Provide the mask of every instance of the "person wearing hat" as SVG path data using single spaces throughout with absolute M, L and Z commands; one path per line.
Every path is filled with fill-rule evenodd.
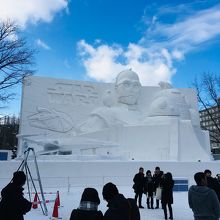
M 104 200 L 106 200 L 108 204 L 107 205 L 108 209 L 105 213 L 104 216 L 104 220 L 140 220 L 140 215 L 139 210 L 134 199 L 129 198 L 127 199 L 123 196 L 125 195 L 120 194 L 115 184 L 114 184 L 110 182 L 106 184 L 105 184 L 102 192 Z
M 101 220 L 103 219 L 103 215 L 101 211 L 98 210 L 98 206 L 100 203 L 100 201 L 97 190 L 94 188 L 85 188 L 82 194 L 79 207 L 77 209 L 73 209 L 70 218 L 70 220 Z
M 32 203 L 23 197 L 23 190 L 24 190 L 22 186 L 25 184 L 26 180 L 26 176 L 24 172 L 22 171 L 16 171 L 13 175 L 12 181 L 4 188 L 2 189 L 1 194 L 2 198 L 0 202 L 0 219 L 9 220 L 22 220 L 25 218 L 22 216 L 31 210 Z

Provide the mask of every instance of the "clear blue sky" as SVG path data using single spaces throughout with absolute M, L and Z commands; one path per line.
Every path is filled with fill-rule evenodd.
M 220 74 L 220 0 L 196 0 L 192 1 L 184 0 L 180 1 L 160 0 L 73 0 L 69 1 L 61 0 L 0 0 L 1 5 L 0 14 L 0 19 L 11 18 L 21 25 L 23 33 L 32 47 L 37 48 L 36 61 L 36 75 L 68 79 L 108 82 L 113 82 L 117 73 L 124 69 L 131 68 L 138 73 L 143 85 L 156 85 L 160 81 L 169 81 L 176 87 L 188 87 L 195 77 L 206 71 Z M 16 99 L 11 103 L 10 107 L 1 111 L 3 113 L 19 113 L 21 95 L 20 91 Z

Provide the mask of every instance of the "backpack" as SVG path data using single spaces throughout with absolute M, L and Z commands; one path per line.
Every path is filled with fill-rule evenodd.
M 127 198 L 128 205 L 129 209 L 129 219 L 127 220 L 140 220 L 140 215 L 139 208 L 138 208 L 135 200 L 131 198 Z

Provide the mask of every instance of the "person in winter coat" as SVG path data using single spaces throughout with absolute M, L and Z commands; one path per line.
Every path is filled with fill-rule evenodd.
M 153 177 L 154 185 L 154 189 L 155 193 L 157 192 L 157 188 L 160 188 L 160 184 L 162 179 L 163 173 L 164 172 L 160 170 L 160 167 L 155 167 L 155 169 Z M 156 205 L 155 209 L 158 209 L 159 207 L 159 200 L 156 194 Z
M 126 199 L 123 195 L 119 193 L 117 187 L 113 183 L 109 182 L 110 183 L 105 184 L 102 191 L 103 197 L 108 203 L 107 205 L 108 209 L 105 213 L 104 216 L 104 220 L 140 220 L 140 215 L 139 210 L 134 199 L 130 198 Z
M 139 208 L 145 208 L 142 205 L 142 198 L 144 187 L 144 170 L 141 166 L 139 169 L 139 173 L 135 174 L 134 178 L 133 179 L 134 184 L 133 187 L 135 194 L 135 200 L 137 204 L 137 198 L 138 200 Z
M 173 215 L 172 206 L 171 204 L 173 204 L 173 193 L 174 181 L 170 172 L 164 174 L 161 184 L 162 188 L 162 192 L 161 199 L 162 207 L 164 211 L 164 218 L 167 219 L 167 205 L 169 210 L 169 215 L 170 215 L 169 219 L 173 219 Z
M 194 175 L 194 178 L 197 185 L 195 185 L 191 186 L 188 192 L 188 200 L 189 206 L 192 210 L 194 214 L 194 220 L 218 220 L 220 216 L 220 206 L 217 195 L 216 194 L 213 190 L 208 187 L 207 186 L 207 180 L 205 175 L 203 172 L 199 172 Z
M 220 185 L 220 174 L 216 174 L 216 179 Z
M 212 176 L 212 172 L 210 170 L 206 169 L 204 172 L 206 176 L 207 180 L 207 187 L 208 187 L 214 190 L 216 193 L 218 197 L 218 198 L 220 202 L 220 184 L 217 179 L 212 177 L 211 174 Z
M 98 210 L 98 206 L 100 203 L 100 201 L 97 190 L 93 188 L 85 188 L 82 194 L 79 207 L 77 209 L 73 209 L 70 218 L 70 220 L 103 220 L 103 216 L 102 212 Z
M 149 209 L 151 209 L 149 208 L 154 209 L 153 204 L 153 195 L 154 189 L 153 178 L 151 174 L 151 171 L 149 170 L 147 170 L 146 175 L 144 178 L 144 193 L 146 194 L 147 200 L 147 208 Z
M 0 219 L 5 220 L 22 220 L 25 218 L 22 216 L 31 210 L 32 203 L 27 200 L 23 197 L 23 190 L 25 190 L 21 187 L 25 184 L 26 180 L 26 176 L 24 172 L 22 171 L 16 171 L 13 175 L 12 181 L 4 188 L 2 189 L 1 194 L 2 200 L 1 198 L 0 205 Z

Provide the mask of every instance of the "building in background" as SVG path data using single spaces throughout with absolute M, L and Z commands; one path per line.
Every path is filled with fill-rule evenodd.
M 214 156 L 215 154 L 217 158 L 218 153 L 220 158 L 220 98 L 218 101 L 219 104 L 215 106 L 213 106 L 209 108 L 204 109 L 200 111 L 200 121 L 202 129 L 208 130 L 210 134 L 210 140 L 211 150 Z

